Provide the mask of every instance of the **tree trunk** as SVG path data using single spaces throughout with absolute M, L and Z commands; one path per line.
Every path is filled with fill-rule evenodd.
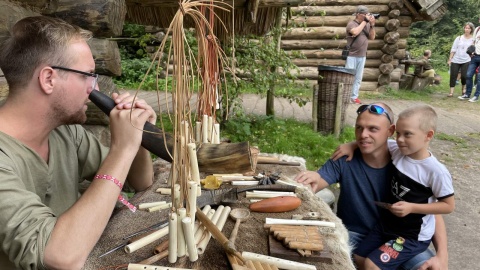
M 400 39 L 400 34 L 397 32 L 389 32 L 385 35 L 384 39 L 385 43 L 392 44 L 393 44 L 397 43 Z
M 54 11 L 50 10 L 46 10 L 42 11 L 42 14 L 63 19 L 68 22 L 89 30 L 93 32 L 95 37 L 109 37 L 121 35 L 125 19 L 126 11 L 126 6 L 125 1 L 111 0 L 85 0 L 81 1 L 67 0 L 58 0 L 58 6 Z
M 411 26 L 409 25 L 403 25 L 402 21 L 401 20 L 400 14 L 401 14 L 400 10 L 396 9 L 395 10 L 391 10 L 388 14 L 388 17 L 391 19 L 400 19 L 400 22 L 401 26 Z M 410 19 L 410 25 L 412 21 L 412 18 L 411 17 L 407 17 Z
M 391 54 L 393 55 L 396 51 L 397 53 L 398 48 L 399 47 L 395 44 L 385 44 L 381 50 L 383 52 L 386 54 Z
M 390 74 L 393 70 L 394 68 L 392 64 L 388 63 L 385 63 L 380 65 L 379 69 L 382 74 Z
M 107 75 L 112 76 L 121 76 L 121 59 L 119 50 L 117 42 L 104 39 L 92 39 L 88 42 L 95 60 L 95 72 L 99 74 Z
M 378 85 L 380 86 L 389 85 L 391 82 L 391 78 L 389 74 L 381 74 L 378 79 Z
M 267 92 L 266 113 L 266 115 L 273 116 L 275 115 L 274 103 L 275 93 L 275 86 L 276 82 L 274 81 L 270 83 L 269 88 Z M 274 36 L 272 42 L 276 42 L 276 47 L 277 53 L 280 52 L 281 48 L 281 37 L 282 39 L 281 31 L 278 31 L 278 32 L 277 36 Z M 281 16 L 282 18 L 283 9 L 278 9 L 277 18 L 275 28 L 280 30 L 282 21 Z M 271 72 L 278 72 L 278 67 L 274 66 L 276 67 L 271 67 Z
M 384 54 L 381 58 L 381 62 L 384 63 L 391 63 L 394 59 L 393 55 Z

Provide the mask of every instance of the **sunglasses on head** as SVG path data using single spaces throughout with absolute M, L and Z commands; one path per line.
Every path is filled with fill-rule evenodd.
M 387 109 L 385 109 L 379 105 L 371 104 L 367 105 L 361 105 L 357 110 L 357 115 L 359 115 L 365 111 L 367 110 L 371 113 L 378 114 L 376 115 L 380 115 L 384 114 L 392 125 L 392 121 L 390 116 L 386 110 Z

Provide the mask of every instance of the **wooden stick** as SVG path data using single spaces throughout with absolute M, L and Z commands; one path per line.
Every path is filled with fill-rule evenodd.
M 208 143 L 208 115 L 203 115 L 202 120 L 202 142 L 204 143 Z
M 158 211 L 169 208 L 173 205 L 172 204 L 171 202 L 169 203 L 160 205 L 148 208 L 147 211 L 149 212 L 153 212 Z
M 290 242 L 289 241 L 288 246 L 290 249 L 301 249 L 317 251 L 321 251 L 325 248 L 324 247 L 322 243 L 315 243 L 297 242 Z
M 133 264 L 129 263 L 128 266 L 127 270 L 193 270 L 195 269 L 177 268 L 167 267 L 151 265 Z
M 196 205 L 197 193 L 198 195 L 197 186 L 198 186 L 196 182 L 194 181 L 188 181 L 188 185 L 187 183 L 188 189 L 188 209 L 189 213 L 188 215 L 192 220 L 192 222 L 195 222 L 195 213 L 197 208 Z
M 200 241 L 204 238 L 205 232 L 205 226 L 199 222 L 199 227 L 195 233 L 194 235 L 195 243 L 198 245 Z M 210 209 L 206 216 L 207 216 L 207 218 L 211 220 L 213 216 L 216 211 L 214 209 Z
M 197 158 L 196 151 L 196 144 L 194 143 L 190 143 L 186 146 L 188 147 L 188 152 L 190 159 L 191 174 L 192 180 L 196 182 L 197 183 L 197 187 L 200 187 L 200 176 L 199 171 Z M 197 196 L 200 196 L 201 194 L 201 188 L 200 190 L 200 194 L 197 189 Z
M 312 265 L 301 263 L 283 259 L 281 259 L 269 256 L 247 252 L 242 252 L 242 254 L 243 258 L 247 260 L 258 261 L 272 265 L 274 265 L 279 268 L 293 270 L 316 270 L 316 267 Z
M 139 264 L 148 265 L 154 264 L 156 262 L 168 256 L 168 250 L 164 250 L 164 251 L 154 255 L 146 259 L 139 262 Z
M 227 252 L 234 255 L 244 263 L 246 262 L 242 255 L 237 251 L 235 247 L 222 233 L 203 213 L 197 206 L 196 217 L 202 222 L 210 233 L 215 236 L 215 238 L 222 246 L 226 251 Z
M 169 188 L 158 188 L 157 187 L 156 192 L 158 192 L 163 195 L 171 195 L 171 189 Z
M 155 247 L 154 252 L 154 254 L 158 254 L 163 252 L 164 251 L 168 249 L 169 241 L 167 240 L 163 241 L 162 243 Z
M 335 223 L 331 222 L 323 221 L 301 220 L 296 220 L 280 219 L 266 218 L 266 224 L 271 225 L 276 224 L 293 225 L 297 225 L 318 226 L 335 228 Z
M 212 236 L 213 235 L 209 232 L 207 232 L 207 235 L 199 242 L 197 247 L 198 251 L 199 254 L 203 254 Z M 211 221 L 214 225 L 218 227 L 218 222 L 223 211 L 225 207 L 222 205 L 220 205 L 217 209 L 214 215 L 211 219 Z

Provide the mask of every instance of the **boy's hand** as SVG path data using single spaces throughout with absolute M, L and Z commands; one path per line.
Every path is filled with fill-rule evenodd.
M 312 171 L 306 171 L 300 173 L 296 176 L 294 180 L 299 183 L 305 185 L 309 185 L 313 191 L 314 192 L 318 192 L 319 187 L 319 183 L 321 179 L 320 175 L 316 172 Z
M 412 211 L 413 204 L 404 201 L 400 201 L 391 205 L 390 210 L 393 214 L 399 217 L 403 217 L 413 212 Z
M 332 154 L 331 159 L 335 161 L 344 156 L 347 156 L 346 161 L 350 161 L 353 157 L 354 152 L 356 148 L 356 143 L 345 143 L 347 144 L 343 144 L 337 147 L 334 153 Z

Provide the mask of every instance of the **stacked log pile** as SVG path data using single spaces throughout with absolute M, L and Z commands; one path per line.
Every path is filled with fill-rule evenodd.
M 300 68 L 299 79 L 310 80 L 312 84 L 316 84 L 318 75 L 318 65 L 344 66 L 346 61 L 341 59 L 341 50 L 346 44 L 346 24 L 355 18 L 354 14 L 358 5 L 366 5 L 371 13 L 377 13 L 381 16 L 376 22 L 375 28 L 376 32 L 376 39 L 369 42 L 363 80 L 360 91 L 378 91 L 387 86 L 398 89 L 402 71 L 399 67 L 399 59 L 405 58 L 406 40 L 409 34 L 409 28 L 413 21 L 410 11 L 404 5 L 404 0 L 374 0 L 370 1 L 352 0 L 308 0 L 298 7 L 291 8 L 294 16 L 289 23 L 293 26 L 282 37 L 281 48 L 288 52 L 295 50 L 304 54 L 305 59 L 294 59 L 294 63 Z
M 100 74 L 99 86 L 102 91 L 109 94 L 116 90 L 115 86 L 110 76 L 116 76 L 121 75 L 121 62 L 119 49 L 116 42 L 108 39 L 108 38 L 121 35 L 126 13 L 126 5 L 124 0 L 86 0 L 82 1 L 60 0 L 42 0 L 38 1 L 28 0 L 18 0 L 14 2 L 4 0 L 0 0 L 0 39 L 9 35 L 8 31 L 16 22 L 25 17 L 43 15 L 48 16 L 57 17 L 88 30 L 92 31 L 94 38 L 89 41 L 95 61 L 96 67 L 96 73 Z M 93 121 L 86 124 L 108 124 L 108 118 L 92 104 L 88 111 L 88 118 Z M 2 90 L 0 97 L 2 100 L 8 93 L 7 86 L 0 83 L 0 87 Z

